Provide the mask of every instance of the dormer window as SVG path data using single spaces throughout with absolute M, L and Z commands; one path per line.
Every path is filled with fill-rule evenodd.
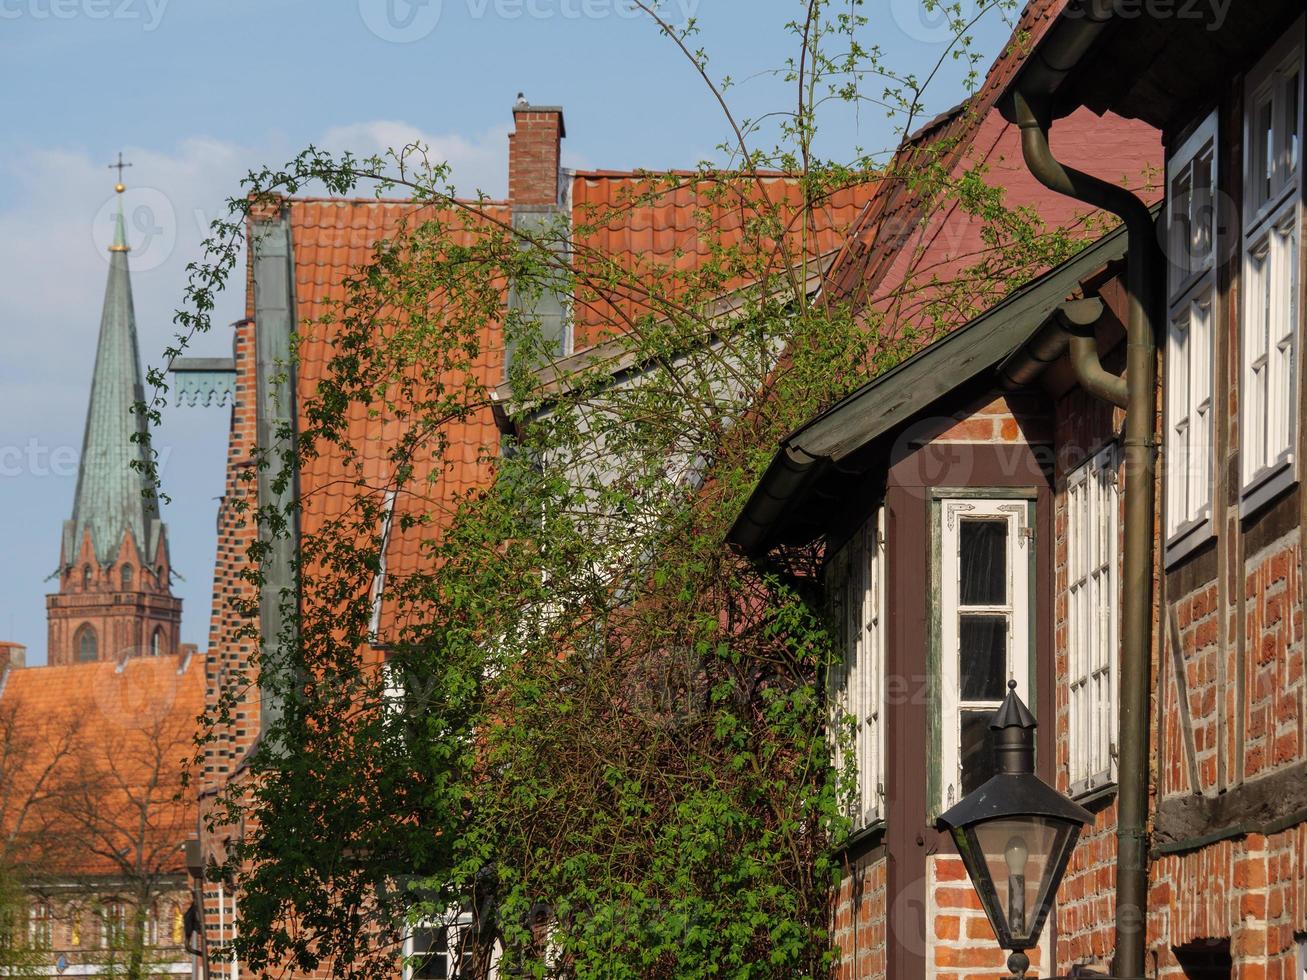
M 125 564 L 120 568 L 121 589 L 125 591 L 133 589 L 134 581 L 134 570 L 131 564 Z

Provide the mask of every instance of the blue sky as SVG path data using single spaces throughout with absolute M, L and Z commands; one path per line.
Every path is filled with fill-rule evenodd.
M 308 143 L 371 153 L 420 137 L 452 165 L 460 190 L 504 195 L 510 107 L 520 90 L 534 103 L 564 105 L 568 126 L 563 162 L 576 167 L 684 167 L 713 157 L 728 133 L 721 113 L 681 53 L 622 0 L 59 0 L 0 0 L 0 322 L 0 518 L 6 557 L 0 564 L 0 638 L 27 644 L 30 663 L 45 661 L 45 577 L 57 567 L 60 524 L 70 513 L 105 276 L 113 177 L 107 166 L 121 149 L 133 166 L 127 171 L 135 300 L 143 361 L 157 365 L 205 227 L 248 169 L 283 162 Z M 170 504 L 165 510 L 184 609 L 184 639 L 206 646 L 218 496 L 223 488 L 227 409 L 171 408 L 157 437 Z M 672 0 L 664 5 L 670 21 L 697 18 L 712 77 L 737 79 L 727 98 L 742 118 L 791 107 L 792 90 L 773 73 L 796 48 L 784 25 L 803 10 L 795 0 Z M 941 111 L 964 97 L 960 67 L 948 57 L 939 20 L 915 0 L 867 0 L 862 44 L 879 44 L 894 68 L 927 74 L 943 56 L 944 66 L 928 92 L 928 111 Z M 840 159 L 893 144 L 894 124 L 872 105 L 830 112 L 821 131 L 820 152 Z M 243 296 L 227 295 L 195 353 L 225 353 L 231 340 L 223 325 L 242 315 Z M 992 58 L 1010 30 L 992 11 L 976 25 L 975 46 Z

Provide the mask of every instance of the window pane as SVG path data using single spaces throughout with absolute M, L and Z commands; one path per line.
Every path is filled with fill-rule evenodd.
M 987 520 L 963 519 L 959 532 L 960 570 L 959 592 L 961 605 L 1007 605 L 1007 544 L 1008 526 L 1005 520 Z
M 412 975 L 417 980 L 445 980 L 448 976 L 447 940 L 445 930 L 421 928 L 415 931 L 413 937 L 413 949 L 415 956 Z
M 1254 151 L 1258 158 L 1253 177 L 1255 181 L 1256 204 L 1260 206 L 1272 197 L 1274 170 L 1274 141 L 1273 108 L 1269 96 L 1266 101 L 1256 107 L 1255 128 L 1253 135 Z
M 963 700 L 999 700 L 1003 699 L 1006 679 L 1008 623 L 1006 616 L 962 614 L 959 623 L 961 695 Z
M 992 734 L 989 728 L 995 709 L 978 710 L 965 710 L 961 712 L 961 735 L 960 754 L 962 795 L 969 794 L 989 779 L 994 773 Z
M 1171 248 L 1175 272 L 1175 282 L 1184 282 L 1193 267 L 1191 248 L 1195 235 L 1191 222 L 1192 208 L 1192 167 L 1184 167 L 1171 181 L 1168 209 L 1171 219 Z
M 1189 266 L 1191 270 L 1208 265 L 1211 259 L 1215 218 L 1212 193 L 1213 149 L 1210 144 L 1194 159 L 1190 208 L 1190 244 L 1192 256 Z
M 1294 71 L 1285 79 L 1285 101 L 1286 105 L 1285 120 L 1286 137 L 1285 144 L 1286 166 L 1290 176 L 1297 169 L 1299 158 L 1299 90 L 1300 80 L 1299 73 Z

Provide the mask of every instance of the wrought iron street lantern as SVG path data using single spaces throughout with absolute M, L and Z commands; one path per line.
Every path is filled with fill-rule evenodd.
M 1026 951 L 1036 944 L 1083 825 L 1091 820 L 1091 814 L 1040 779 L 1034 771 L 1036 719 L 1016 693 L 1016 681 L 1009 681 L 1009 692 L 991 721 L 997 774 L 938 818 L 935 826 L 951 835 L 1002 948 L 1010 951 L 1008 966 L 1015 977 L 1023 977 L 1030 963 Z

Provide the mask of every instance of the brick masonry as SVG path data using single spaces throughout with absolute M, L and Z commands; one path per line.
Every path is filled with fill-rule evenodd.
M 166 545 L 161 539 L 156 555 L 142 555 L 130 530 L 124 531 L 122 542 L 112 562 L 104 566 L 96 559 L 88 530 L 84 535 L 77 555 L 64 559 L 58 592 L 47 596 L 48 647 L 47 662 L 53 666 L 79 662 L 81 631 L 92 630 L 96 640 L 96 660 L 116 660 L 132 656 L 153 655 L 170 656 L 180 652 L 182 600 L 171 593 L 169 560 Z
M 515 205 L 548 206 L 558 203 L 560 187 L 560 166 L 561 140 L 565 133 L 563 114 L 561 108 L 547 107 L 516 106 L 514 110 L 515 131 L 509 135 L 509 198 Z
M 255 587 L 242 576 L 249 570 L 248 551 L 256 536 L 251 512 L 258 494 L 253 456 L 256 445 L 254 322 L 248 318 L 236 324 L 233 345 L 236 374 L 236 395 L 231 412 L 225 487 L 218 509 L 218 534 L 206 672 L 206 710 L 210 715 L 213 736 L 203 750 L 203 772 L 199 775 L 200 832 L 205 860 L 223 860 L 225 840 L 240 829 L 207 824 L 215 818 L 215 795 L 233 780 L 240 780 L 239 766 L 252 746 L 259 729 L 258 692 L 244 683 L 256 641 L 249 633 L 251 623 L 244 615 L 243 604 L 258 596 Z M 204 939 L 210 951 L 230 940 L 238 909 L 234 890 L 215 881 L 204 881 Z M 227 958 L 211 960 L 210 977 L 239 978 L 243 965 Z M 220 722 L 218 711 L 220 699 L 233 694 L 230 715 Z
M 881 849 L 848 862 L 835 895 L 833 910 L 833 939 L 842 955 L 834 973 L 834 980 L 865 980 L 886 975 L 887 921 L 886 917 L 887 859 Z

